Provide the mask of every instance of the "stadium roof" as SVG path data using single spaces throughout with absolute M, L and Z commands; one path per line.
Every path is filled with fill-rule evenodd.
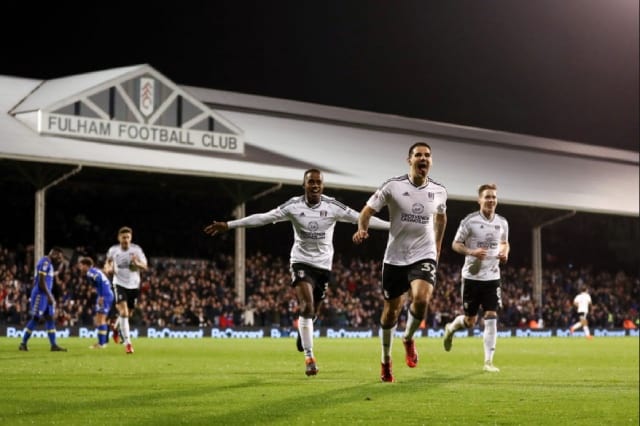
M 406 173 L 407 148 L 417 140 L 427 140 L 432 147 L 434 160 L 431 177 L 445 185 L 452 200 L 475 200 L 478 184 L 491 182 L 499 184 L 501 203 L 633 216 L 639 213 L 639 154 L 635 152 L 517 134 L 452 125 L 402 117 L 208 89 L 177 85 L 148 65 L 144 64 L 43 81 L 0 75 L 0 104 L 4 113 L 0 115 L 0 158 L 16 160 L 221 178 L 243 181 L 300 184 L 303 170 L 312 167 L 323 169 L 327 187 L 370 192 L 389 177 Z

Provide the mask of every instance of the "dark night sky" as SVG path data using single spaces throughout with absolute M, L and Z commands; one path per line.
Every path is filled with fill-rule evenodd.
M 234 1 L 172 2 L 168 5 L 141 6 L 115 2 L 81 7 L 25 3 L 3 7 L 7 17 L 13 18 L 16 30 L 4 25 L 1 31 L 5 46 L 0 63 L 0 74 L 45 79 L 116 67 L 148 63 L 176 83 L 427 119 L 437 121 L 548 137 L 637 151 L 639 142 L 638 0 L 547 0 L 525 1 L 502 0 L 400 1 Z
M 0 62 L 0 75 L 47 79 L 112 68 L 148 63 L 177 84 L 282 98 L 568 140 L 638 151 L 639 131 L 638 0 L 424 0 L 224 1 L 172 2 L 168 5 L 143 6 L 114 1 L 70 7 L 55 3 L 10 2 L 3 6 L 4 24 L 0 30 L 4 46 Z M 144 178 L 134 173 L 110 173 L 107 188 L 117 187 L 109 196 L 129 198 L 128 188 L 146 201 L 137 208 L 161 204 L 169 193 L 178 212 L 156 215 L 129 209 L 116 218 L 113 210 L 92 209 L 85 198 L 105 196 L 85 169 L 83 179 L 70 179 L 66 186 L 52 189 L 48 196 L 48 239 L 71 246 L 79 241 L 93 241 L 100 250 L 114 240 L 112 223 L 133 225 L 146 248 L 157 247 L 159 253 L 179 248 L 193 252 L 164 254 L 198 257 L 227 243 L 202 237 L 201 227 L 214 216 L 227 217 L 231 201 L 218 199 L 211 205 L 211 182 L 193 178 L 186 180 L 156 176 Z M 612 218 L 585 213 L 555 225 L 544 234 L 545 251 L 564 262 L 599 261 L 637 269 L 638 218 Z M 30 240 L 33 205 L 32 191 L 9 166 L 0 170 L 0 193 L 21 204 L 12 210 L 11 227 L 0 232 L 0 243 L 10 246 Z M 500 207 L 509 218 L 518 247 L 512 257 L 516 263 L 529 263 L 530 227 L 545 211 Z M 451 233 L 459 217 L 474 206 L 450 204 Z M 251 231 L 258 241 L 275 241 L 267 228 Z M 332 193 L 337 198 L 362 203 L 362 194 Z M 190 210 L 191 218 L 178 226 L 173 219 Z M 273 207 L 271 197 L 268 206 L 249 205 L 250 212 Z M 349 234 L 335 244 L 351 246 Z M 598 247 L 598 250 L 574 251 L 572 247 Z M 85 230 L 85 218 L 97 228 Z M 186 244 L 169 244 L 187 238 Z M 546 212 L 556 218 L 559 212 Z

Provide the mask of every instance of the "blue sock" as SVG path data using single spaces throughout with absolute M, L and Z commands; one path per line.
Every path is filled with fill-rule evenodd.
M 98 331 L 98 344 L 103 345 L 107 343 L 107 331 L 108 325 L 106 324 L 102 324 L 104 325 L 99 325 L 97 329 Z
M 45 324 L 47 331 L 47 333 L 51 346 L 55 346 L 56 344 L 56 337 L 55 322 L 52 320 L 47 320 Z
M 32 318 L 33 319 L 29 320 L 23 332 L 23 334 L 22 343 L 26 344 L 29 339 L 30 338 L 33 331 L 36 327 L 37 326 L 37 322 L 36 320 Z

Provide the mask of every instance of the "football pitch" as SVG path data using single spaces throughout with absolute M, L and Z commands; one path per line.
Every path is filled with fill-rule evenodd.
M 294 339 L 135 339 L 135 354 L 125 355 L 123 347 L 112 343 L 104 350 L 90 350 L 91 339 L 74 338 L 60 339 L 59 344 L 70 349 L 67 353 L 51 353 L 46 338 L 33 338 L 29 343 L 29 352 L 18 352 L 19 338 L 0 338 L 0 364 L 2 383 L 0 394 L 0 425 L 41 424 L 86 425 L 237 425 L 267 424 L 280 425 L 347 424 L 416 425 L 639 425 L 639 340 L 635 337 L 593 338 L 499 338 L 495 358 L 500 373 L 482 372 L 483 351 L 481 338 L 455 339 L 452 352 L 443 351 L 441 339 L 421 338 L 416 341 L 421 361 L 416 369 L 405 366 L 402 342 L 396 338 L 393 346 L 395 383 L 380 383 L 380 348 L 378 338 L 354 339 L 315 339 L 315 353 L 320 371 L 316 377 L 305 377 L 303 355 L 296 351 Z

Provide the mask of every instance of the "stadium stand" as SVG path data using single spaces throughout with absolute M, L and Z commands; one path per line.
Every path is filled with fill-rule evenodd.
M 298 308 L 291 288 L 287 260 L 280 257 L 257 252 L 247 256 L 246 303 L 237 301 L 233 280 L 233 258 L 222 253 L 212 260 L 152 258 L 149 270 L 143 277 L 141 297 L 132 321 L 133 325 L 152 327 L 257 327 L 272 326 L 291 327 L 296 320 Z M 640 277 L 621 272 L 596 271 L 591 265 L 544 269 L 543 286 L 543 305 L 537 307 L 532 297 L 533 278 L 531 268 L 508 266 L 503 271 L 503 308 L 500 313 L 499 324 L 500 328 L 527 328 L 531 326 L 565 328 L 577 319 L 571 301 L 581 284 L 586 283 L 592 290 L 594 306 L 590 321 L 594 327 L 613 329 L 639 325 L 639 301 Z M 381 265 L 379 260 L 345 259 L 335 258 L 333 281 L 318 320 L 319 327 L 375 328 L 382 308 L 380 288 Z M 0 247 L 0 324 L 18 326 L 26 322 L 33 263 L 30 251 Z M 93 326 L 95 291 L 80 275 L 76 265 L 78 256 L 84 255 L 83 246 L 72 251 L 68 264 L 61 270 L 55 290 L 59 326 Z M 461 313 L 461 298 L 459 292 L 460 265 L 440 264 L 436 291 L 425 322 L 425 328 L 440 328 L 453 317 Z M 399 328 L 404 327 L 405 315 L 400 318 Z

